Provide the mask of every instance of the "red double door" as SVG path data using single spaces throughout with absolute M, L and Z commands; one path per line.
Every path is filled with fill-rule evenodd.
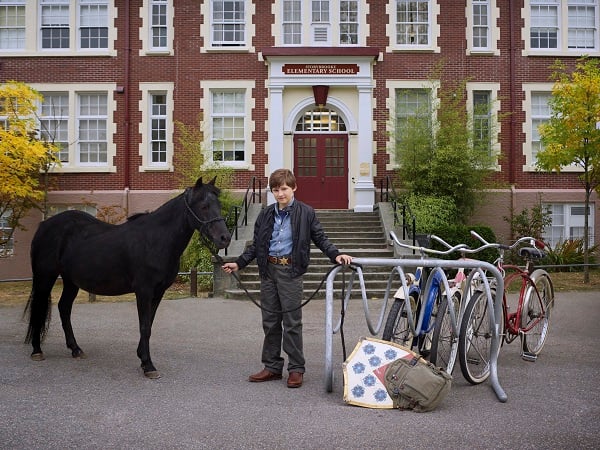
M 296 198 L 310 205 L 316 209 L 348 209 L 348 166 L 347 162 L 348 146 L 348 137 L 344 134 L 295 134 L 294 139 L 294 171 L 297 181 L 298 188 L 295 194 Z

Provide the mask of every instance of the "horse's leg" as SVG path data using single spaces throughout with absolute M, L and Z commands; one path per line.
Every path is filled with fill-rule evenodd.
M 136 292 L 136 302 L 137 306 L 140 332 L 140 338 L 137 350 L 137 354 L 141 361 L 141 366 L 146 377 L 153 379 L 160 378 L 160 375 L 151 361 L 149 343 L 151 332 L 152 323 L 155 311 L 153 304 L 151 293 L 146 290 L 145 292 Z
M 63 279 L 63 290 L 58 305 L 59 310 L 66 341 L 66 346 L 71 350 L 73 358 L 86 358 L 86 355 L 78 345 L 75 339 L 71 322 L 71 318 L 72 306 L 80 288 L 67 279 Z

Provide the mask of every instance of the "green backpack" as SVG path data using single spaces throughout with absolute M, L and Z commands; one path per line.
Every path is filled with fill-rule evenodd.
M 385 384 L 387 391 L 393 402 L 394 408 L 403 409 L 411 409 L 416 412 L 426 412 L 435 409 L 446 396 L 450 390 L 452 377 L 442 369 L 438 368 L 429 362 L 416 356 L 409 359 L 401 358 L 392 362 L 385 370 Z

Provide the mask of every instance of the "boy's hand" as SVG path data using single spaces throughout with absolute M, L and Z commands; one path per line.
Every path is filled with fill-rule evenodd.
M 338 264 L 343 264 L 341 265 L 350 264 L 352 261 L 352 257 L 348 255 L 344 254 L 339 254 L 335 259 Z
M 231 263 L 226 263 L 222 265 L 222 270 L 226 272 L 227 273 L 231 273 L 238 270 L 238 264 L 233 262 L 229 262 Z

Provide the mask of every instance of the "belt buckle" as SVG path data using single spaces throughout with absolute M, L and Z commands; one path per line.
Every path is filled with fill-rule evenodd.
M 281 257 L 283 258 L 278 258 L 278 263 L 284 266 L 285 266 L 289 264 L 288 259 L 287 257 Z

